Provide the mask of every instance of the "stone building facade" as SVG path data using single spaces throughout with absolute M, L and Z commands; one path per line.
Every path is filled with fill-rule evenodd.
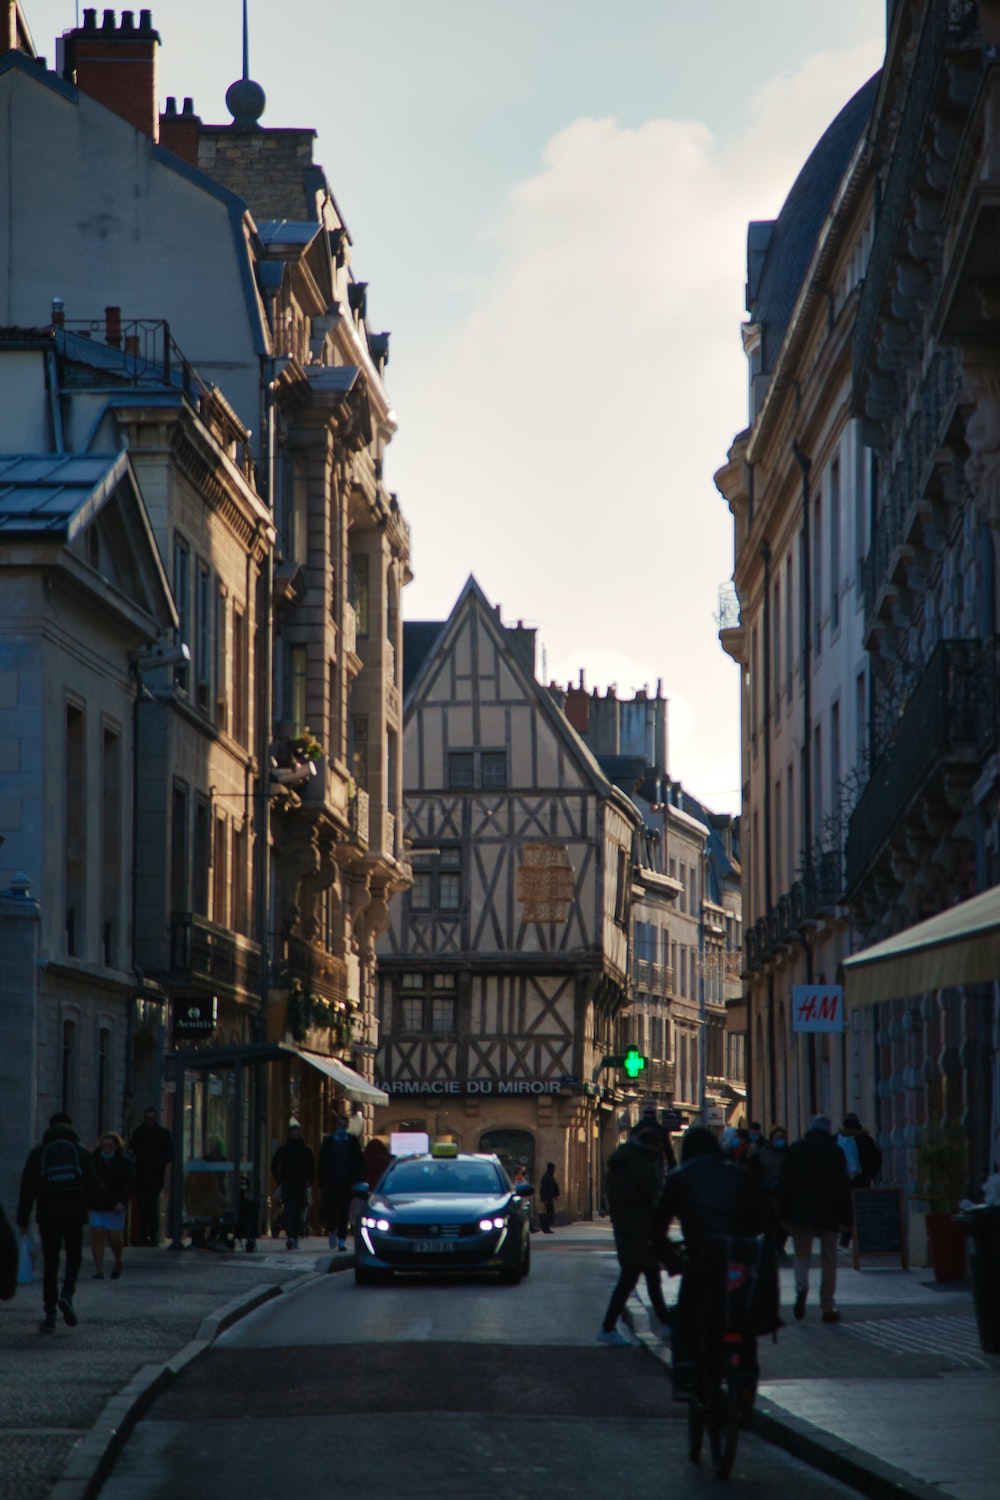
M 203 127 L 190 102 L 159 112 L 154 83 L 160 38 L 149 13 L 83 11 L 83 23 L 59 39 L 55 71 L 36 61 L 25 31 L 0 59 L 6 149 L 15 165 L 1 187 L 10 231 L 4 275 L 7 323 L 49 331 L 78 374 L 62 440 L 67 451 L 89 452 L 103 439 L 127 444 L 178 619 L 164 644 L 190 651 L 188 663 L 144 661 L 124 686 L 134 709 L 139 770 L 135 805 L 136 917 L 125 970 L 135 1007 L 129 1035 L 156 1032 L 140 1087 L 157 1093 L 182 1008 L 194 1004 L 214 1028 L 184 1050 L 199 1082 L 184 1107 L 194 1135 L 207 1136 L 218 1080 L 201 1077 L 198 1056 L 218 1058 L 231 1123 L 233 1049 L 272 1046 L 261 1083 L 275 1123 L 295 1109 L 314 1138 L 347 1104 L 373 1102 L 375 940 L 386 924 L 389 900 L 410 878 L 401 842 L 401 592 L 409 578 L 409 530 L 383 473 L 395 422 L 384 385 L 389 335 L 370 329 L 366 287 L 353 276 L 351 238 L 312 150 L 313 131 L 262 129 L 263 92 L 246 77 L 230 90 L 231 124 Z M 123 1077 L 116 1086 L 116 1118 L 129 1126 L 130 1095 Z M 106 234 L 88 234 L 94 202 L 101 202 Z M 44 913 L 52 892 L 35 890 Z M 40 1108 L 54 1107 L 46 1086 Z

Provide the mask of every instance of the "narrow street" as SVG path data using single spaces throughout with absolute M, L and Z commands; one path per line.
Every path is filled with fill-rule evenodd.
M 685 1410 L 672 1404 L 665 1369 L 647 1350 L 596 1346 L 594 1338 L 617 1268 L 608 1240 L 569 1234 L 534 1238 L 532 1275 L 516 1288 L 475 1281 L 404 1279 L 386 1287 L 358 1288 L 351 1275 L 326 1276 L 257 1310 L 228 1332 L 171 1387 L 136 1428 L 101 1493 L 105 1500 L 163 1500 L 205 1492 L 279 1499 L 323 1485 L 339 1493 L 376 1493 L 458 1500 L 497 1486 L 505 1496 L 559 1497 L 629 1490 L 645 1495 L 699 1496 L 716 1485 L 707 1463 L 698 1470 L 687 1461 Z M 817 1500 L 853 1493 L 748 1433 L 742 1441 L 733 1477 L 748 1500 L 789 1496 Z

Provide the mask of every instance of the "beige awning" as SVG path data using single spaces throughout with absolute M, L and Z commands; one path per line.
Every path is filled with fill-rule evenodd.
M 298 1056 L 336 1083 L 351 1099 L 360 1100 L 379 1105 L 388 1105 L 391 1101 L 389 1095 L 369 1082 L 339 1059 L 300 1049 L 295 1049 Z
M 844 960 L 845 1001 L 848 1006 L 867 1005 L 950 986 L 1000 980 L 1000 885 L 984 892 Z

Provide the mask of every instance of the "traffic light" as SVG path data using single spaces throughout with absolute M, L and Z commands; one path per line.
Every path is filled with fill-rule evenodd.
M 621 1064 L 630 1079 L 635 1079 L 647 1066 L 647 1058 L 634 1047 L 630 1047 L 625 1054 Z

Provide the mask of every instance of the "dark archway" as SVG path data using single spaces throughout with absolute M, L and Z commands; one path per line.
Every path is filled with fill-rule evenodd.
M 479 1151 L 497 1154 L 508 1175 L 512 1177 L 516 1166 L 523 1166 L 530 1182 L 535 1182 L 535 1144 L 533 1135 L 527 1131 L 508 1129 L 494 1129 L 483 1132 L 480 1137 Z

